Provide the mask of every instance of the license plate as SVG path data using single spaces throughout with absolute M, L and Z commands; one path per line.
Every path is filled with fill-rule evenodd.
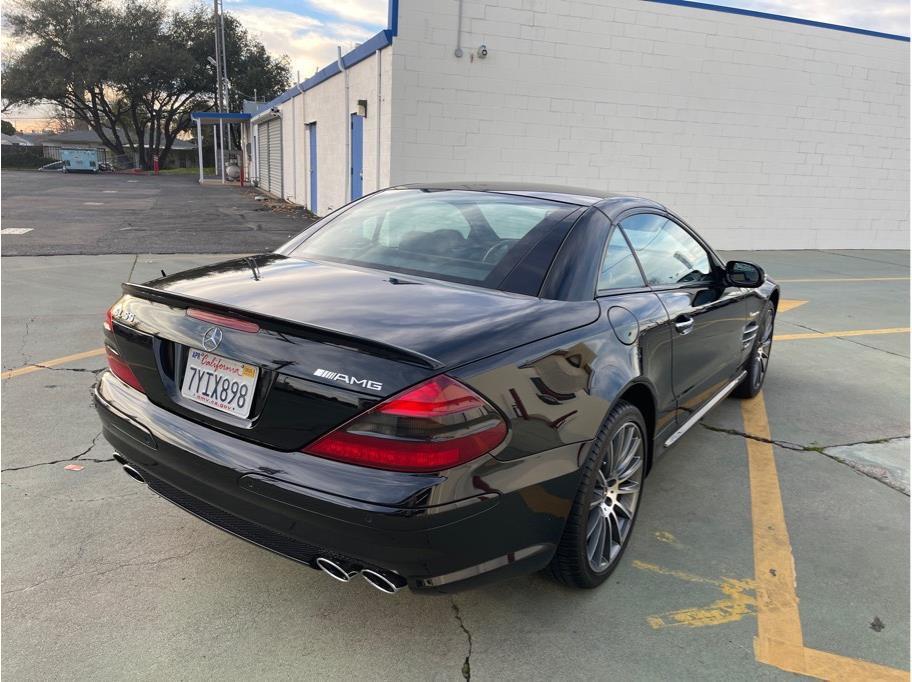
M 190 348 L 180 395 L 186 398 L 237 417 L 246 418 L 250 413 L 258 372 L 257 367 L 199 350 Z

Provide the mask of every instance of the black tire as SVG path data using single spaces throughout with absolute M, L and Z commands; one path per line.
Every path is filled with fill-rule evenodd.
M 550 572 L 557 580 L 571 586 L 582 588 L 595 588 L 605 581 L 618 564 L 631 537 L 641 498 L 649 442 L 643 416 L 634 405 L 621 400 L 606 418 L 595 439 L 582 469 L 581 483 L 569 515 L 565 529 L 550 567 Z M 593 534 L 605 532 L 602 550 L 599 554 L 597 535 L 593 544 Z M 629 450 L 634 453 L 628 465 L 623 461 Z M 640 439 L 638 452 L 632 440 L 635 436 Z M 628 434 L 631 438 L 629 449 L 624 446 Z M 605 525 L 605 530 L 594 528 L 601 523 Z M 608 477 L 614 471 L 617 475 Z
M 771 301 L 767 301 L 763 309 L 759 323 L 759 330 L 753 347 L 744 368 L 748 372 L 741 383 L 731 392 L 734 397 L 742 399 L 751 399 L 760 393 L 768 370 L 768 365 L 771 355 L 775 316 L 775 307 Z

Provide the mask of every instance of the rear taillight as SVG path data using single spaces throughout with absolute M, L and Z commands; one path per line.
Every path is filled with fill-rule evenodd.
M 399 471 L 418 472 L 437 471 L 454 467 L 491 451 L 503 442 L 507 434 L 507 426 L 500 414 L 480 396 L 454 379 L 440 375 L 381 403 L 367 412 L 319 439 L 304 449 L 305 453 L 366 466 Z
M 109 332 L 113 332 L 113 306 L 106 311 L 105 319 L 103 325 L 105 330 Z
M 144 390 L 138 379 L 128 364 L 114 351 L 110 347 L 106 346 L 105 348 L 107 356 L 108 365 L 112 373 L 131 387 L 139 391 L 144 393 Z

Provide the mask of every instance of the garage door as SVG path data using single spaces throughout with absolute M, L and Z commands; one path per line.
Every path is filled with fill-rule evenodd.
M 284 198 L 282 171 L 282 134 L 281 119 L 275 118 L 258 126 L 258 159 L 259 183 L 262 188 L 271 193 Z

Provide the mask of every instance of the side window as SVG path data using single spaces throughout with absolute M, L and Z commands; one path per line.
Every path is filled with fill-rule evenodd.
M 637 214 L 622 221 L 621 226 L 638 256 L 648 284 L 656 286 L 712 280 L 712 271 L 709 256 L 703 247 L 678 224 L 661 216 L 652 214 Z
M 632 253 L 620 229 L 616 228 L 612 231 L 601 268 L 597 287 L 598 291 L 627 288 L 642 287 L 644 283 L 640 270 Z

